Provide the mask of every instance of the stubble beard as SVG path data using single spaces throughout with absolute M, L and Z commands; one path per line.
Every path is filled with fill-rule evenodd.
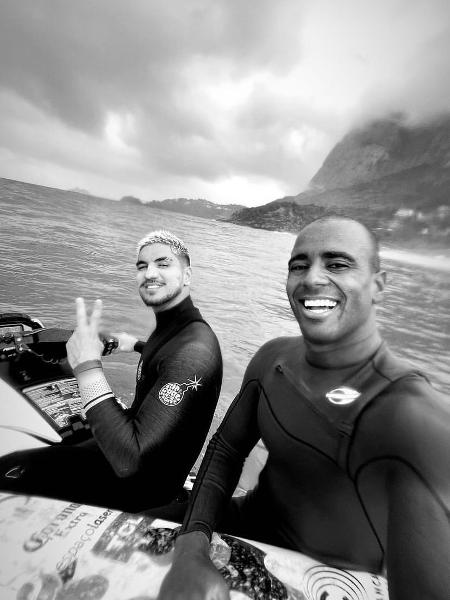
M 165 305 L 180 294 L 183 288 L 177 288 L 177 289 L 167 293 L 165 296 L 159 298 L 155 297 L 147 296 L 144 292 L 144 294 L 140 293 L 141 298 L 146 306 L 153 307 L 157 307 Z

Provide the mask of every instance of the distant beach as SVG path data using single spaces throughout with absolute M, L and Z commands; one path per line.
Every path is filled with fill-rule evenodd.
M 380 252 L 381 258 L 386 258 L 393 261 L 405 263 L 411 265 L 417 265 L 439 270 L 450 272 L 450 249 L 426 248 L 420 248 L 420 250 L 414 250 L 394 248 L 388 247 L 389 248 L 382 247 Z

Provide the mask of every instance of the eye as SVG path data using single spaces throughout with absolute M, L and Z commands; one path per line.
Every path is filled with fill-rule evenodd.
M 304 263 L 293 263 L 289 265 L 289 272 L 299 272 L 303 271 L 307 269 L 309 265 L 308 265 Z
M 341 261 L 334 261 L 327 264 L 327 268 L 330 270 L 335 271 L 339 271 L 344 270 L 350 266 L 346 263 Z
M 147 265 L 144 263 L 140 263 L 136 265 L 137 271 L 147 270 L 145 269 L 147 269 Z

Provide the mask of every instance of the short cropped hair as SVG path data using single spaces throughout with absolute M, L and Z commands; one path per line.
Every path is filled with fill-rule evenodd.
M 173 254 L 184 258 L 189 267 L 191 263 L 189 252 L 186 246 L 182 240 L 169 231 L 165 230 L 156 230 L 151 232 L 150 232 L 139 241 L 137 245 L 137 256 L 143 247 L 158 243 L 169 246 Z
M 359 224 L 366 232 L 368 236 L 371 248 L 370 258 L 369 260 L 371 269 L 374 273 L 378 273 L 381 267 L 380 260 L 380 246 L 378 238 L 372 230 L 364 223 L 357 219 L 343 215 L 333 214 L 329 214 L 310 221 L 302 227 L 298 235 L 307 227 L 312 224 L 323 222 L 338 221 L 345 221 Z

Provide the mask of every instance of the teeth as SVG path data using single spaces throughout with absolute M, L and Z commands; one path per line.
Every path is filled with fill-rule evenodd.
M 333 308 L 336 306 L 337 302 L 333 300 L 324 298 L 320 298 L 316 299 L 305 299 L 303 303 L 304 303 L 305 308 Z

